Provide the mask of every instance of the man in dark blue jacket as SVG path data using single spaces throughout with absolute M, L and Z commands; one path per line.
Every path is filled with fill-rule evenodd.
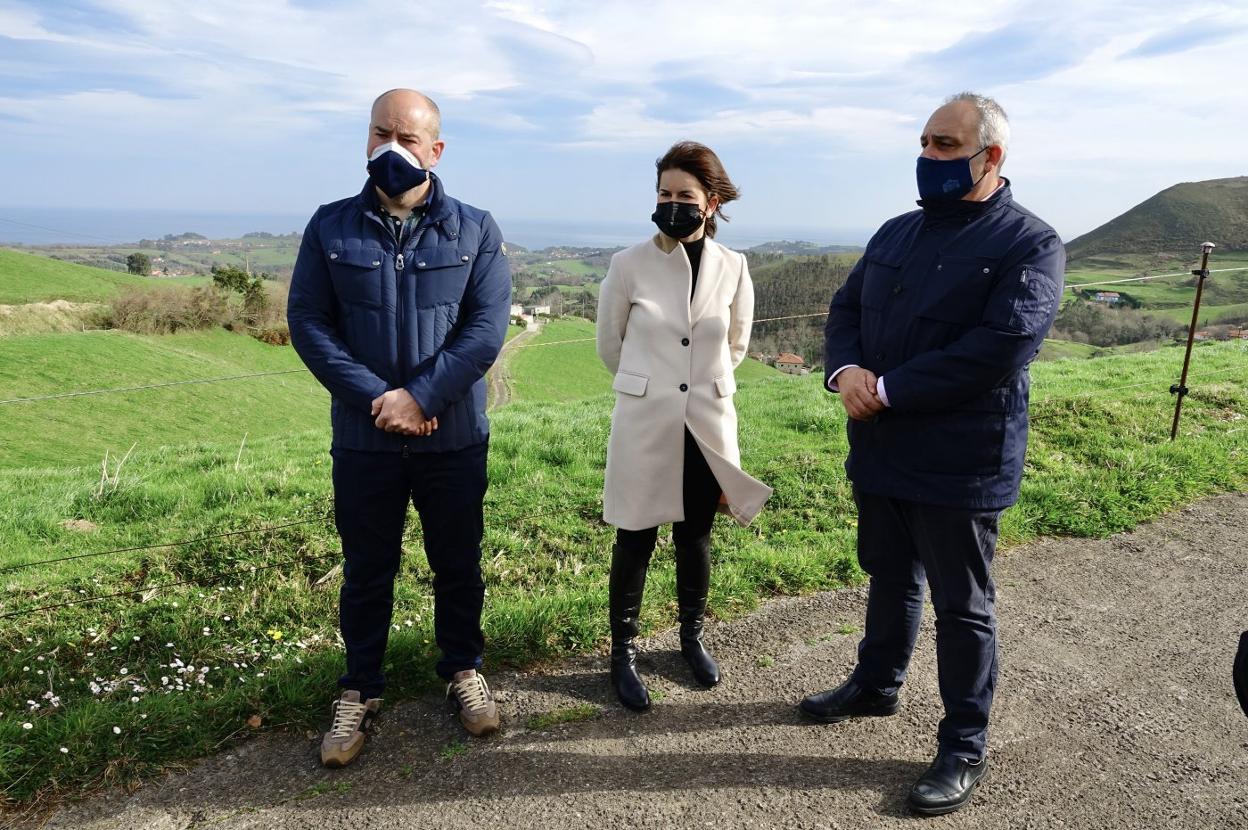
M 898 695 L 919 630 L 925 580 L 930 584 L 935 611 L 939 684 L 945 715 L 939 726 L 937 759 L 909 792 L 910 807 L 921 814 L 945 814 L 966 804 L 986 770 L 986 735 L 997 670 L 995 592 L 990 573 L 1001 511 L 1016 501 L 1023 468 L 1028 426 L 1029 363 L 1035 358 L 1059 306 L 1065 263 L 1064 248 L 1055 230 L 1013 201 L 1009 182 L 1000 176 L 1010 133 L 1004 111 L 990 98 L 967 93 L 954 96 L 933 114 L 923 130 L 917 172 L 921 208 L 884 223 L 831 303 L 825 334 L 825 382 L 841 395 L 847 412 L 850 452 L 846 465 L 858 509 L 858 557 L 870 580 L 865 630 L 853 675 L 838 688 L 806 698 L 799 707 L 806 716 L 825 722 L 897 712 Z
M 381 95 L 373 105 L 367 148 L 369 180 L 359 195 L 320 207 L 307 225 L 292 279 L 287 313 L 293 345 L 310 370 L 331 393 L 332 446 L 335 516 L 345 558 L 340 599 L 340 623 L 347 663 L 331 725 L 322 742 L 322 761 L 329 766 L 345 766 L 359 754 L 366 732 L 381 703 L 384 680 L 382 673 L 408 501 L 417 509 L 433 578 L 436 640 L 442 655 L 436 667 L 467 730 L 479 736 L 497 730 L 499 719 L 492 694 L 480 672 L 484 642 L 480 624 L 484 593 L 480 563 L 488 436 L 485 374 L 500 352 L 508 323 L 511 283 L 501 234 L 490 214 L 449 197 L 432 171 L 443 151 L 439 112 L 433 101 L 415 90 L 397 89 Z

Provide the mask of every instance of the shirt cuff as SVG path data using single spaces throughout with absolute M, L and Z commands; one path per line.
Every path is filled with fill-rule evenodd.
M 878 397 L 885 407 L 891 407 L 885 389 L 884 377 L 877 378 L 876 392 Z
M 833 392 L 839 392 L 839 386 L 835 381 L 835 379 L 840 373 L 849 368 L 861 368 L 856 364 L 847 364 L 842 366 L 830 375 L 827 382 L 827 388 Z

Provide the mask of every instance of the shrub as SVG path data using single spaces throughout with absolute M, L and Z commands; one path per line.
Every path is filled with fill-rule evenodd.
M 233 314 L 226 295 L 214 287 L 167 287 L 153 290 L 132 289 L 115 300 L 110 311 L 102 315 L 101 323 L 104 327 L 120 329 L 141 334 L 166 334 L 187 330 L 206 329 L 222 325 L 232 318 Z

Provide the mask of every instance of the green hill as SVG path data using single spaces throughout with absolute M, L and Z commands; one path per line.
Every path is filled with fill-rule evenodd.
M 175 279 L 153 278 L 70 263 L 0 247 L 0 304 L 21 304 L 56 300 L 83 301 L 107 300 L 117 296 L 123 289 L 164 285 L 207 282 L 206 278 Z
M 153 283 L 151 278 L 59 261 L 41 256 L 0 248 L 0 303 L 17 304 L 56 300 L 89 301 L 108 299 L 117 295 L 122 288 L 144 286 Z
M 1069 242 L 1067 248 L 1069 260 L 1092 263 L 1096 260 L 1124 255 L 1152 255 L 1159 254 L 1189 258 L 1199 250 L 1201 243 L 1211 241 L 1218 245 L 1220 251 L 1248 251 L 1248 177 L 1239 177 L 1177 184 L 1160 192 L 1107 223 Z

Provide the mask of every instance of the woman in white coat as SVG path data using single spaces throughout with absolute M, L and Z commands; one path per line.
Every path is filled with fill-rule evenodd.
M 656 236 L 614 255 L 600 294 L 597 322 L 597 352 L 614 377 L 616 396 L 605 474 L 604 519 L 618 528 L 610 572 L 611 681 L 622 704 L 638 712 L 650 707 L 649 695 L 636 669 L 636 638 L 645 576 L 661 523 L 673 523 L 681 652 L 699 683 L 710 688 L 721 679 L 717 664 L 701 642 L 710 571 L 710 532 L 717 509 L 728 513 L 742 525 L 750 523 L 772 491 L 740 469 L 733 370 L 745 357 L 753 315 L 753 291 L 744 256 L 714 242 L 717 214 L 739 194 L 712 150 L 695 142 L 679 142 L 657 161 L 657 206 L 652 218 L 660 230 Z

